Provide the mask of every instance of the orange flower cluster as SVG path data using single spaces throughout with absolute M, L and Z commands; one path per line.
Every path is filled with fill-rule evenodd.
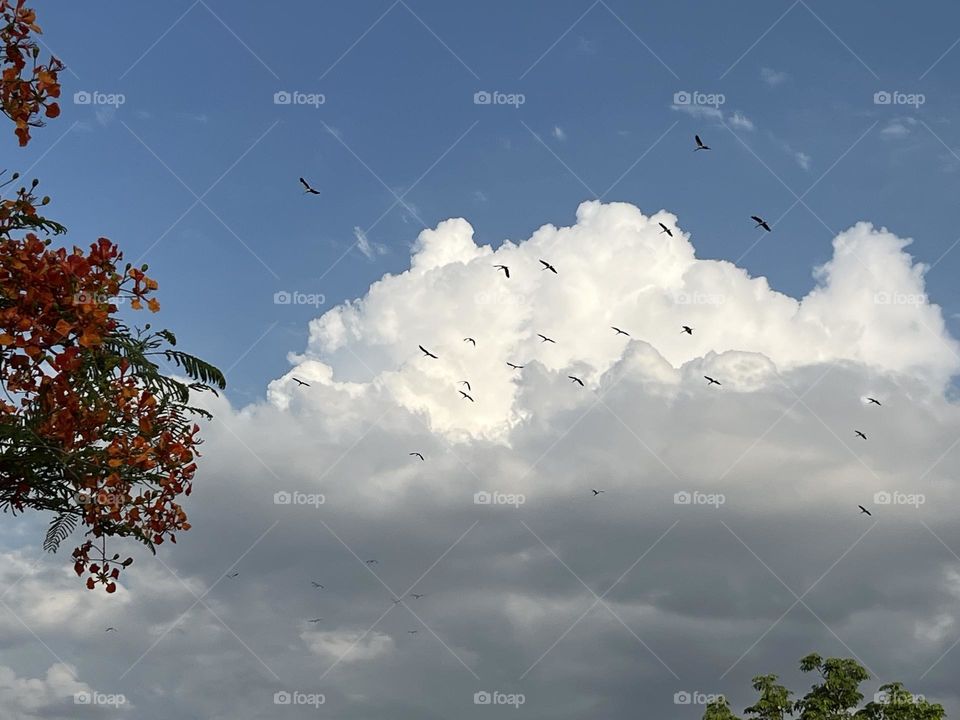
M 152 547 L 190 527 L 177 499 L 191 492 L 199 427 L 186 421 L 182 405 L 146 387 L 142 377 L 131 370 L 131 361 L 110 341 L 124 330 L 113 315 L 121 301 L 158 310 L 157 300 L 148 296 L 158 284 L 137 267 L 120 272 L 121 253 L 111 241 L 101 237 L 88 251 L 55 249 L 29 231 L 23 239 L 0 238 L 0 381 L 8 396 L 0 401 L 0 439 L 16 442 L 16 447 L 0 444 L 0 502 L 18 512 L 30 508 L 76 513 L 95 539 L 116 535 L 132 537 Z M 120 568 L 130 564 L 130 558 L 118 564 L 107 559 L 105 547 L 90 540 L 73 552 L 77 574 L 88 573 L 87 587 L 103 584 L 107 592 L 114 592 Z
M 61 90 L 57 74 L 65 68 L 60 61 L 52 57 L 46 65 L 38 63 L 40 48 L 31 37 L 31 33 L 41 34 L 41 30 L 36 23 L 36 11 L 24 7 L 25 0 L 0 0 L 0 20 L 3 24 L 0 35 L 3 57 L 2 87 L 0 91 L 0 108 L 15 124 L 15 132 L 22 147 L 30 142 L 30 127 L 44 124 L 38 117 L 41 112 L 48 118 L 56 118 L 60 113 L 60 108 L 55 99 L 59 97 Z

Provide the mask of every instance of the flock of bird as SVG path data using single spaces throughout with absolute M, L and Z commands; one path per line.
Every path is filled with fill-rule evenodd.
M 467 389 L 458 391 L 462 398 L 472 403 L 476 402 L 471 384 L 468 380 L 462 380 L 457 383 Z M 767 232 L 772 232 L 772 226 L 759 215 L 751 215 L 755 228 L 761 228 Z M 557 268 L 547 260 L 539 259 L 542 270 L 559 276 Z M 298 179 L 303 186 L 305 194 L 320 195 L 319 191 L 312 187 L 308 181 L 302 177 Z M 503 264 L 497 264 L 492 267 L 504 275 L 505 279 L 511 279 L 511 268 Z M 699 135 L 695 135 L 695 151 L 711 151 L 710 147 L 704 143 Z M 417 345 L 424 357 L 439 361 L 440 357 L 422 345 Z M 544 334 L 536 333 L 542 344 L 556 344 L 556 340 Z M 617 336 L 631 337 L 629 332 L 616 326 L 610 326 Z M 585 387 L 583 380 L 575 375 L 567 375 L 568 379 L 574 384 Z M 704 374 L 708 386 L 723 386 L 720 381 Z M 681 334 L 694 335 L 694 328 L 687 325 L 680 325 Z M 673 237 L 672 229 L 660 221 L 661 233 Z M 507 366 L 514 370 L 522 370 L 526 366 L 507 361 Z M 422 461 L 426 461 L 424 456 L 420 451 L 409 452 L 409 457 L 415 457 Z M 314 590 L 324 590 L 326 586 L 316 581 L 310 581 Z M 301 387 L 310 387 L 309 383 L 296 377 L 291 378 Z M 307 622 L 315 625 L 323 622 L 324 617 L 308 618 Z M 602 489 L 590 488 L 593 498 L 607 492 Z M 462 341 L 476 347 L 478 342 L 472 337 L 465 337 Z M 872 397 L 865 398 L 869 404 L 881 406 L 882 402 Z M 866 441 L 868 436 L 861 430 L 855 430 L 855 436 Z M 419 600 L 426 596 L 421 593 L 410 593 L 408 597 Z M 862 514 L 873 516 L 871 512 L 862 505 L 858 505 Z M 403 603 L 402 599 L 394 597 L 390 599 L 395 606 Z M 239 577 L 239 570 L 225 575 L 232 579 Z M 364 562 L 369 566 L 378 564 L 377 559 L 369 559 Z M 417 629 L 406 631 L 411 635 L 417 634 Z M 115 632 L 116 628 L 108 627 L 105 632 Z

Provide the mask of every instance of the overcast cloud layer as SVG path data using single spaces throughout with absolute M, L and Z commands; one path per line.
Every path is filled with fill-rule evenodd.
M 269 385 L 266 402 L 241 408 L 207 399 L 217 419 L 206 428 L 202 474 L 187 507 L 194 529 L 154 559 L 139 553 L 123 587 L 112 598 L 82 590 L 61 556 L 41 559 L 39 527 L 24 522 L 19 547 L 7 546 L 0 572 L 0 718 L 317 718 L 313 705 L 274 705 L 275 692 L 323 694 L 322 717 L 387 719 L 512 716 L 535 718 L 700 718 L 702 694 L 726 693 L 738 711 L 750 702 L 749 678 L 779 672 L 801 690 L 796 661 L 807 652 L 856 657 L 883 681 L 898 680 L 959 714 L 960 538 L 956 525 L 959 412 L 946 398 L 960 355 L 904 238 L 863 221 L 837 236 L 831 261 L 814 270 L 818 287 L 802 300 L 782 295 L 729 261 L 699 260 L 677 217 L 664 210 L 648 216 L 632 205 L 586 202 L 569 228 L 548 225 L 495 251 L 478 243 L 466 219 L 450 219 L 415 240 L 409 272 L 382 277 L 365 296 L 314 319 L 307 348 L 290 353 L 291 371 Z M 478 691 L 523 694 L 520 709 L 473 704 Z M 76 692 L 103 702 L 123 693 L 126 705 L 75 705 Z M 475 504 L 475 493 L 487 493 L 523 504 Z M 459 394 L 468 380 L 473 404 Z M 510 279 L 492 266 L 509 265 Z M 674 702 L 685 691 L 693 704 Z

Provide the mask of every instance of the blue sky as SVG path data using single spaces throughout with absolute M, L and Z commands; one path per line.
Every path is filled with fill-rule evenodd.
M 0 716 L 75 719 L 77 692 L 123 693 L 137 718 L 276 716 L 276 692 L 325 693 L 329 714 L 365 720 L 488 716 L 477 691 L 525 692 L 524 718 L 636 717 L 693 718 L 704 708 L 675 698 L 726 693 L 737 710 L 751 703 L 750 678 L 775 671 L 800 690 L 796 659 L 812 651 L 858 659 L 873 672 L 868 699 L 882 681 L 899 680 L 956 713 L 960 705 L 960 528 L 956 521 L 960 408 L 949 391 L 960 371 L 957 202 L 960 179 L 960 9 L 953 3 L 781 0 L 640 3 L 623 0 L 398 0 L 122 3 L 41 5 L 45 44 L 65 61 L 63 114 L 20 151 L 9 133 L 7 166 L 38 178 L 75 245 L 109 236 L 159 281 L 162 312 L 130 317 L 175 329 L 182 346 L 227 371 L 227 398 L 204 395 L 203 460 L 187 510 L 193 529 L 152 557 L 141 547 L 115 595 L 87 592 L 69 568 L 69 542 L 54 556 L 40 549 L 44 517 L 28 516 L 0 532 Z M 276 295 L 295 291 L 322 304 L 277 304 Z M 754 213 L 773 223 L 769 234 L 753 227 Z M 876 293 L 900 294 L 907 302 L 883 304 Z M 306 705 L 282 717 L 317 717 Z M 697 133 L 713 150 L 693 152 Z M 489 266 L 508 262 L 510 279 Z M 301 175 L 320 193 L 304 195 Z
M 647 213 L 665 208 L 676 214 L 702 257 L 733 260 L 795 297 L 812 287 L 811 267 L 828 259 L 833 234 L 864 218 L 915 240 L 910 252 L 932 264 L 960 238 L 952 211 L 960 179 L 958 103 L 950 85 L 960 63 L 960 50 L 951 51 L 960 11 L 954 4 L 738 2 L 734 3 L 526 2 L 452 3 L 427 0 L 301 3 L 252 4 L 208 1 L 151 5 L 108 3 L 96 14 L 81 6 L 59 8 L 45 17 L 45 43 L 67 62 L 65 114 L 17 158 L 22 169 L 33 162 L 76 244 L 104 235 L 120 243 L 130 260 L 145 255 L 161 285 L 162 323 L 178 330 L 186 346 L 230 370 L 231 390 L 248 401 L 286 367 L 285 352 L 302 348 L 313 308 L 274 306 L 273 293 L 285 289 L 325 295 L 327 307 L 362 294 L 372 281 L 408 266 L 408 247 L 422 227 L 449 217 L 467 217 L 484 244 L 524 238 L 543 223 L 570 224 L 577 203 L 595 196 L 635 203 Z M 949 253 L 928 276 L 931 295 L 949 317 L 960 311 L 960 292 L 953 281 L 960 256 Z M 674 92 L 722 93 L 725 122 L 672 109 Z M 119 109 L 71 103 L 76 90 L 124 94 Z M 479 90 L 524 94 L 522 107 L 474 105 Z M 278 90 L 324 94 L 320 107 L 274 105 Z M 874 105 L 875 91 L 923 93 L 923 106 Z M 749 215 L 780 218 L 798 197 L 804 197 L 757 246 Z M 366 230 L 375 250 L 371 260 L 354 247 L 356 227 Z M 303 174 L 322 192 L 319 197 L 303 197 L 296 179 Z M 710 155 L 690 152 L 697 131 L 714 149 Z M 734 112 L 750 120 L 754 130 L 728 125 Z

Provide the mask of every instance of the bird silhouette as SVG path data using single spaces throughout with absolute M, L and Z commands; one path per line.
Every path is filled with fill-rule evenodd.
M 754 228 L 760 227 L 764 229 L 768 232 L 771 232 L 771 228 L 769 224 L 762 218 L 755 215 L 750 217 L 757 223 Z
M 227 575 L 227 577 L 231 578 L 235 578 L 240 574 L 239 571 L 237 571 Z
M 299 386 L 303 386 L 310 387 L 309 383 L 307 383 L 295 377 L 292 378 Z
M 867 436 L 861 431 L 857 430 L 855 430 L 855 434 L 859 437 L 864 440 L 867 440 Z
M 407 633 L 410 634 L 416 634 L 419 632 L 416 630 L 408 630 Z
M 693 330 L 690 326 L 683 325 L 682 328 L 682 333 L 685 333 L 692 336 L 693 334 Z
M 374 559 L 365 560 L 366 564 L 378 564 L 378 561 Z
M 672 232 L 666 225 L 661 222 L 657 224 L 661 227 L 661 234 L 665 233 L 669 235 L 670 237 L 674 237 Z
M 316 589 L 325 589 L 325 586 L 321 584 L 314 581 L 311 581 L 312 586 Z
M 422 461 L 424 461 L 424 457 L 421 453 L 417 452 L 412 452 L 408 454 L 411 456 L 416 456 Z
M 542 342 L 547 342 L 556 344 L 554 340 L 542 334 L 536 334 L 541 338 Z
M 420 599 L 424 597 L 426 595 L 422 594 L 412 593 L 409 595 L 415 599 Z
M 321 193 L 316 190 L 302 177 L 298 179 L 305 188 L 304 194 L 311 194 L 318 195 Z
M 629 333 L 618 328 L 614 326 L 611 326 L 611 329 L 615 330 L 615 331 L 617 335 L 621 335 L 621 334 L 629 337 L 630 335 Z
M 522 369 L 525 367 L 522 365 L 517 365 L 510 362 L 505 363 L 513 369 L 517 370 Z
M 581 379 L 575 376 L 569 375 L 568 374 L 568 378 L 572 381 L 578 383 L 581 387 L 585 386 Z
M 427 356 L 434 359 L 438 359 L 438 357 L 426 349 L 421 345 L 418 345 L 419 349 Z
M 861 514 L 865 514 L 872 517 L 872 513 L 862 506 L 862 505 L 858 505 L 861 511 Z
M 462 381 L 459 381 L 459 384 L 463 384 L 467 387 L 468 391 L 473 391 L 469 382 L 465 380 Z
M 881 402 L 871 397 L 867 397 L 868 402 L 872 404 L 876 404 L 877 406 L 881 406 L 882 404 Z
M 467 337 L 463 339 L 464 342 L 468 342 L 472 343 L 475 348 L 476 346 L 476 342 L 474 338 L 470 337 Z
M 308 622 L 314 624 L 316 624 L 322 621 L 324 619 L 322 618 L 314 618 L 316 619 L 311 619 L 306 622 Z
M 721 384 L 720 382 L 710 377 L 705 375 L 704 377 L 708 382 L 708 386 L 712 385 L 713 384 L 717 384 L 719 387 Z
M 539 261 L 544 267 L 540 270 L 548 270 L 554 273 L 554 274 L 558 274 L 557 271 L 553 265 L 541 259 Z
M 471 402 L 475 402 L 474 400 L 470 395 L 463 391 L 459 391 L 463 398 L 470 400 Z
M 505 265 L 494 265 L 495 268 L 502 270 L 505 274 L 506 278 L 508 278 L 509 280 L 510 274 L 509 267 Z
M 697 146 L 694 150 L 695 152 L 701 150 L 710 150 L 711 148 L 703 143 L 699 135 L 695 135 L 695 141 Z
M 112 627 L 107 627 L 105 630 L 105 632 L 116 632 L 116 628 L 111 626 Z
M 600 494 L 605 492 L 605 490 L 591 489 L 591 493 L 592 492 L 594 496 L 598 496 Z

